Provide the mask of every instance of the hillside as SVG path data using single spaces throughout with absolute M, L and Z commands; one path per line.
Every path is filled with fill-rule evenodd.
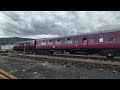
M 0 45 L 10 45 L 11 43 L 11 45 L 15 43 L 16 42 L 26 41 L 30 40 L 34 40 L 35 39 L 25 38 L 13 37 L 9 37 L 11 38 L 0 38 Z

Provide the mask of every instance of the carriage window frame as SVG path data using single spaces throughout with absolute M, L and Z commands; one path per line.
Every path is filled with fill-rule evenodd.
M 48 45 L 52 45 L 53 44 L 52 40 L 48 40 Z
M 38 41 L 36 41 L 36 45 L 38 45 Z
M 20 46 L 20 43 L 17 45 Z
M 31 44 L 32 43 L 28 42 L 27 41 L 26 46 L 30 46 Z
M 32 46 L 34 46 L 35 42 L 33 41 L 31 41 L 30 44 Z
M 99 44 L 100 43 L 104 42 L 104 38 L 103 37 L 99 37 L 98 40 Z
M 41 45 L 42 41 L 38 41 L 40 40 L 36 41 L 36 45 L 39 45 L 37 46 Z
M 46 45 L 46 41 L 43 40 L 41 43 L 41 45 Z
M 65 42 L 63 43 L 68 44 L 72 44 L 73 42 L 72 38 L 65 38 Z
M 55 42 L 56 45 L 58 45 L 62 44 L 62 41 L 59 39 L 58 38 Z
M 109 38 L 109 42 L 115 42 L 116 40 L 116 39 L 115 35 L 110 35 Z
M 98 41 L 99 43 L 103 43 L 104 41 L 104 35 L 98 35 Z
M 20 45 L 21 46 L 23 46 L 22 42 Z
M 74 43 L 77 44 L 79 43 L 79 39 L 77 38 L 76 37 Z
M 87 37 L 83 37 L 82 40 L 83 43 L 87 43 L 88 41 Z

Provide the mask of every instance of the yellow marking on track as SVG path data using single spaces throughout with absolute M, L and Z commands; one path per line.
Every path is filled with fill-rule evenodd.
M 10 79 L 18 79 L 14 76 L 1 69 L 0 69 L 0 72 L 9 77 Z M 0 73 L 1 77 L 3 77 Z M 5 76 L 4 77 L 5 77 Z
M 8 79 L 8 78 L 1 74 L 0 75 L 0 79 Z

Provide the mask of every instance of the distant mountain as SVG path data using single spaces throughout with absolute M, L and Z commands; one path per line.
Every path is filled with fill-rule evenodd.
M 0 45 L 11 45 L 17 42 L 26 41 L 30 40 L 34 40 L 35 39 L 25 38 L 14 37 L 10 37 L 8 38 L 0 38 Z

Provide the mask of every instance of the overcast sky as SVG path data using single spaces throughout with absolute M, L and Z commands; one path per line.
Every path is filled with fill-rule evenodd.
M 83 33 L 98 31 L 105 30 L 116 29 L 120 29 L 120 11 L 1 11 L 0 14 L 0 38 L 5 37 L 21 37 L 36 38 L 34 39 L 41 38 L 45 38 L 61 36 L 69 35 L 73 35 Z

